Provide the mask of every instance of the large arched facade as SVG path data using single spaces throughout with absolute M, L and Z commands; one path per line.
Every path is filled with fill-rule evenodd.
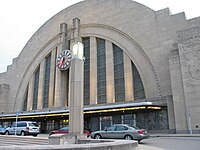
M 143 83 L 147 90 L 145 90 L 146 92 L 147 97 L 162 97 L 159 82 L 157 78 L 157 75 L 150 60 L 141 47 L 130 37 L 124 33 L 123 33 L 116 29 L 104 25 L 82 25 L 84 26 L 80 28 L 82 37 L 91 37 L 104 39 L 104 40 L 116 45 L 123 51 L 124 55 L 126 55 L 126 59 L 129 59 L 129 62 L 133 62 L 136 66 L 137 70 L 139 69 L 140 74 L 144 75 L 140 77 L 145 81 L 149 81 L 147 82 L 143 82 Z M 50 55 L 54 52 L 56 48 L 56 43 L 50 50 L 48 49 L 44 49 L 39 52 L 35 57 L 26 71 L 20 84 L 19 90 L 17 91 L 25 91 L 28 89 L 26 89 L 31 79 L 31 77 L 42 62 L 46 59 L 48 55 Z M 21 102 L 18 101 L 23 99 L 24 95 L 22 93 L 21 95 L 17 94 L 15 103 L 19 102 L 18 104 L 23 104 L 23 101 Z M 20 107 L 21 110 L 22 106 L 21 107 L 17 105 L 14 107 Z M 142 59 L 143 64 L 140 64 L 140 63 Z M 106 33 L 107 35 L 103 34 L 101 33 Z M 134 98 L 133 98 L 129 100 L 134 100 Z M 19 108 L 15 108 L 16 111 Z M 59 40 L 55 38 L 54 40 Z M 121 41 L 125 41 L 126 42 L 121 42 Z M 92 32 L 90 31 L 93 30 Z M 93 44 L 95 43 L 90 43 Z M 21 92 L 24 93 L 26 92 Z
M 84 126 L 93 130 L 98 130 L 115 123 L 125 123 L 148 129 L 152 132 L 179 133 L 188 133 L 190 125 L 195 132 L 198 132 L 198 122 L 195 118 L 197 112 L 187 108 L 189 105 L 193 105 L 194 102 L 191 97 L 185 96 L 187 92 L 188 82 L 186 87 L 182 78 L 188 78 L 181 69 L 188 68 L 183 61 L 185 57 L 177 55 L 180 48 L 180 55 L 183 48 L 180 38 L 183 39 L 185 35 L 190 35 L 190 31 L 195 34 L 192 30 L 196 30 L 199 28 L 184 31 L 193 22 L 193 26 L 198 26 L 198 21 L 187 21 L 183 14 L 171 15 L 168 9 L 158 11 L 154 11 L 145 6 L 130 0 L 112 0 L 108 1 L 104 0 L 100 1 L 96 0 L 86 0 L 67 8 L 55 15 L 42 26 L 35 33 L 27 43 L 18 57 L 13 60 L 13 64 L 8 68 L 7 72 L 0 74 L 0 80 L 2 95 L 6 104 L 2 108 L 1 124 L 7 124 L 14 121 L 16 111 L 20 114 L 19 119 L 24 120 L 35 120 L 40 124 L 43 132 L 48 132 L 55 128 L 59 128 L 68 124 L 69 111 L 68 106 L 69 101 L 70 81 L 69 75 L 70 69 L 66 71 L 60 71 L 56 64 L 56 60 L 62 50 L 70 48 L 75 38 L 79 37 L 84 45 L 84 54 L 85 58 L 84 67 Z M 188 111 L 192 114 L 194 119 L 188 123 Z M 171 23 L 172 21 L 176 22 L 176 25 Z M 78 22 L 78 26 L 75 26 L 75 22 Z

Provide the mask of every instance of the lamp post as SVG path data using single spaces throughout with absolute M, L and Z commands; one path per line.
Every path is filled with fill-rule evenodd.
M 83 48 L 83 44 L 79 42 L 76 42 L 72 44 L 72 53 L 73 57 L 71 61 L 70 74 L 70 86 L 69 105 L 69 133 L 76 136 L 77 138 L 82 135 L 83 135 L 83 94 L 83 71 L 84 63 Z
M 84 47 L 82 43 L 80 42 L 76 42 L 72 44 L 72 48 L 73 58 L 75 59 L 79 59 L 83 60 L 84 58 L 83 54 L 84 48 L 83 50 Z

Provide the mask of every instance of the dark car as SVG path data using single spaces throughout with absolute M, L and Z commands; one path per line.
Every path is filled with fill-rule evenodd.
M 68 134 L 69 132 L 69 127 L 67 126 L 65 127 L 64 127 L 60 129 L 51 131 L 49 134 L 49 136 L 53 134 Z M 84 134 L 88 135 L 87 136 L 88 138 L 91 134 L 91 130 L 89 129 L 84 129 Z
M 91 138 L 96 139 L 120 139 L 133 140 L 137 140 L 139 142 L 144 139 L 145 139 L 149 138 L 149 134 L 148 134 L 147 130 L 143 129 L 138 129 L 140 128 L 129 126 L 130 125 L 119 124 L 115 124 L 117 125 L 113 125 L 104 130 L 100 131 L 96 131 L 91 133 Z

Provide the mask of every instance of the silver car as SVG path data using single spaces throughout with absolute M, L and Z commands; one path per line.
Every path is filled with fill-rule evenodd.
M 26 135 L 30 135 L 37 136 L 40 132 L 40 128 L 37 124 L 36 122 L 28 121 L 19 121 L 18 123 L 17 121 L 17 125 L 15 122 L 12 126 L 6 128 L 5 134 L 8 135 L 13 135 L 15 134 L 24 136 Z
M 5 134 L 6 128 L 0 125 L 0 134 L 3 134 L 1 135 Z
M 136 127 L 132 127 L 128 125 L 122 124 L 116 124 L 114 125 L 113 125 L 104 130 L 100 131 L 98 131 L 92 132 L 91 137 L 91 138 L 96 139 L 120 139 L 133 140 L 137 140 L 139 142 L 144 139 L 150 138 L 148 137 L 150 136 L 147 131 L 148 130 L 143 129 L 139 129 Z

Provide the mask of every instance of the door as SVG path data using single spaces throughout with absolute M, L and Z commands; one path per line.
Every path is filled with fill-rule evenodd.
M 104 130 L 105 132 L 102 133 L 103 138 L 113 139 L 114 138 L 114 134 L 115 126 L 111 126 Z
M 16 124 L 13 124 L 9 129 L 9 133 L 13 135 L 14 133 L 15 135 Z
M 125 137 L 126 133 L 126 131 L 129 129 L 125 126 L 121 125 L 117 125 L 113 134 L 114 138 L 121 139 L 123 139 Z

